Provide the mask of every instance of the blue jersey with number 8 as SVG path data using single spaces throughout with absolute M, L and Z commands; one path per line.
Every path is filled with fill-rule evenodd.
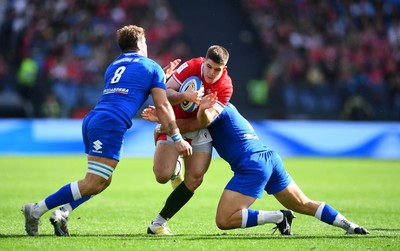
M 127 129 L 132 126 L 132 119 L 151 93 L 151 89 L 156 87 L 166 89 L 164 72 L 161 67 L 154 61 L 135 52 L 130 52 L 126 53 L 123 53 L 109 65 L 105 73 L 104 80 L 105 78 L 103 93 L 101 99 L 94 109 L 95 110 L 107 110 L 114 114 L 115 114 L 116 118 L 122 119 L 127 125 Z

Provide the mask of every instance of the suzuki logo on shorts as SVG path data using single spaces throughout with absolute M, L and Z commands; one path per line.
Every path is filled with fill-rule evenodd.
M 100 153 L 102 153 L 102 151 L 101 151 L 103 143 L 99 140 L 95 140 L 97 141 L 93 142 L 93 148 L 94 148 L 93 152 Z

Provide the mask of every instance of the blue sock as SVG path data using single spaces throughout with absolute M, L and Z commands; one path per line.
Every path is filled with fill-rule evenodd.
M 259 212 L 258 210 L 246 209 L 248 210 L 244 209 L 242 211 L 242 228 L 247 227 L 245 228 L 250 227 L 257 226 L 258 224 L 258 216 Z
M 73 210 L 88 200 L 93 196 L 89 195 L 87 196 L 81 198 L 81 199 L 74 201 L 73 201 L 69 203 L 72 209 Z
M 327 204 L 323 203 L 322 203 L 317 210 L 315 217 L 328 224 L 332 225 L 335 219 L 339 212 Z
M 58 206 L 73 202 L 73 201 L 81 199 L 81 197 L 78 186 L 77 182 L 73 182 L 71 183 L 66 185 L 62 187 L 56 192 L 45 199 L 45 203 L 47 207 L 49 210 Z M 78 205 L 84 202 L 84 201 L 78 204 Z

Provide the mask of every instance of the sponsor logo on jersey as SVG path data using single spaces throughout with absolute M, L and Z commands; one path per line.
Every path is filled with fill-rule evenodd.
M 188 68 L 188 65 L 186 61 L 185 63 L 184 63 L 180 66 L 178 66 L 180 67 L 176 70 L 179 75 L 187 66 Z
M 244 139 L 259 139 L 257 135 L 253 134 L 244 134 Z
M 102 149 L 101 151 L 103 143 L 99 140 L 95 140 L 97 141 L 93 142 L 93 148 L 94 148 L 93 152 L 98 153 L 102 153 Z
M 124 88 L 107 88 L 109 89 L 104 89 L 103 92 L 103 94 L 106 94 L 104 95 L 109 94 L 115 93 L 124 94 L 128 94 L 129 90 L 130 89 Z

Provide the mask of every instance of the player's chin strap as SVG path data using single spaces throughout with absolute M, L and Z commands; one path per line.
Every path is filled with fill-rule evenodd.
M 115 169 L 111 167 L 101 163 L 93 161 L 88 161 L 88 168 L 87 172 L 90 173 L 92 173 L 101 177 L 107 180 L 109 179 L 112 174 L 114 170 Z

